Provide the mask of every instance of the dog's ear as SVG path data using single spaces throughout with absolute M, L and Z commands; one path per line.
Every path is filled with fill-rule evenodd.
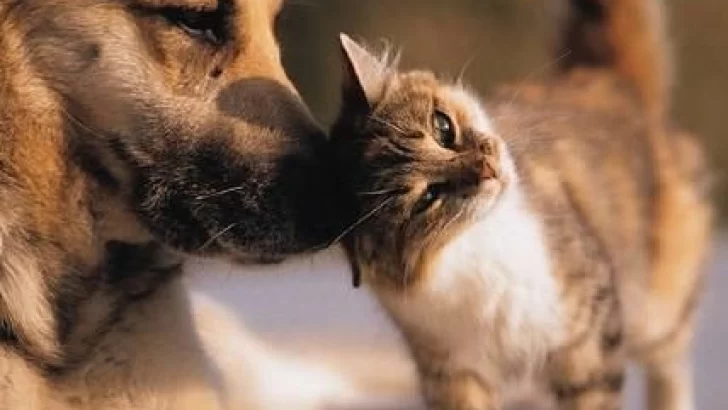
M 380 98 L 390 71 L 386 58 L 378 58 L 372 54 L 345 34 L 340 34 L 340 42 L 343 59 L 343 95 L 344 103 L 357 108 L 368 109 Z

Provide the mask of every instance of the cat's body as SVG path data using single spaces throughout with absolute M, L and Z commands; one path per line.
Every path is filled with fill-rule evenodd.
M 504 386 L 529 377 L 547 383 L 558 401 L 558 409 L 598 410 L 620 408 L 626 358 L 631 357 L 646 365 L 651 410 L 687 410 L 693 408 L 688 353 L 693 314 L 700 287 L 700 269 L 709 236 L 711 209 L 706 199 L 704 160 L 692 137 L 674 129 L 666 119 L 666 69 L 660 60 L 660 30 L 650 1 L 620 0 L 605 6 L 598 2 L 572 1 L 573 14 L 565 40 L 573 52 L 558 75 L 545 81 L 522 84 L 495 94 L 483 108 L 458 85 L 445 85 L 426 72 L 398 73 L 346 39 L 347 72 L 342 113 L 332 132 L 346 186 L 350 186 L 355 210 L 366 216 L 345 242 L 355 266 L 402 331 L 417 362 L 425 399 L 435 409 L 497 409 Z
M 560 330 L 564 321 L 558 299 L 558 285 L 552 276 L 551 262 L 543 238 L 542 223 L 530 209 L 519 186 L 512 186 L 503 193 L 497 205 L 483 218 L 467 227 L 442 248 L 437 258 L 414 275 L 429 276 L 414 289 L 392 290 L 387 285 L 377 287 L 377 295 L 390 312 L 396 312 L 396 319 L 404 329 L 424 343 L 425 354 L 437 353 L 438 345 L 447 350 L 449 367 L 465 369 L 471 368 L 483 379 L 497 381 L 522 377 L 536 365 L 542 363 L 546 353 L 561 340 Z M 524 249 L 528 250 L 528 257 L 523 257 Z

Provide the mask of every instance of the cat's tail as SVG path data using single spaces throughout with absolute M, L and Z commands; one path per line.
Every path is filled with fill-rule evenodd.
M 580 67 L 596 67 L 612 70 L 629 82 L 641 99 L 648 112 L 661 116 L 664 111 L 669 108 L 672 77 L 671 54 L 665 32 L 664 8 L 661 0 L 566 0 L 568 4 L 566 18 L 562 27 L 559 47 L 560 67 L 567 72 Z

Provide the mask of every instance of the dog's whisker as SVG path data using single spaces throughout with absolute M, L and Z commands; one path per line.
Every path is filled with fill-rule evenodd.
M 196 197 L 195 200 L 200 201 L 201 201 L 221 196 L 231 193 L 243 190 L 245 188 L 241 186 L 237 186 L 235 187 L 228 188 L 217 192 L 205 195 L 201 195 Z
M 198 248 L 198 251 L 203 251 L 223 235 L 236 227 L 239 223 L 237 222 L 229 225 L 225 228 L 221 230 L 210 238 Z
M 64 114 L 67 118 L 78 126 L 82 128 L 93 136 L 98 137 L 103 139 L 105 137 L 100 132 L 92 128 L 86 124 L 69 112 L 63 107 L 59 107 L 62 114 Z

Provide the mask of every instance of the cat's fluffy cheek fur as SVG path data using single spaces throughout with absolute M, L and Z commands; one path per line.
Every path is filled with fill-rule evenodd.
M 474 129 L 483 134 L 493 134 L 494 128 L 491 120 L 485 111 L 476 95 L 460 85 L 448 87 L 446 90 L 448 99 L 454 102 L 463 108 L 463 112 L 467 114 L 468 118 L 467 122 Z
M 517 186 L 511 186 L 488 214 L 463 231 L 446 246 L 427 268 L 426 280 L 418 286 L 406 291 L 406 295 L 380 292 L 382 301 L 404 326 L 430 339 L 448 355 L 452 370 L 471 370 L 477 372 L 486 382 L 496 385 L 511 379 L 524 377 L 534 370 L 534 364 L 542 363 L 547 353 L 559 343 L 563 324 L 558 285 L 551 272 L 551 266 L 539 221 L 527 207 Z
M 500 171 L 500 175 L 498 179 L 491 182 L 501 185 L 501 191 L 516 183 L 517 177 L 515 164 L 503 140 L 497 136 L 491 119 L 485 109 L 476 95 L 460 85 L 455 85 L 446 88 L 447 98 L 462 108 L 462 112 L 468 117 L 466 123 L 478 133 L 488 138 L 497 139 L 500 146 L 498 150 L 500 158 L 496 164 Z M 487 205 L 482 207 L 484 213 L 490 212 L 490 207 L 495 201 L 492 188 L 489 196 L 487 191 L 483 202 Z

